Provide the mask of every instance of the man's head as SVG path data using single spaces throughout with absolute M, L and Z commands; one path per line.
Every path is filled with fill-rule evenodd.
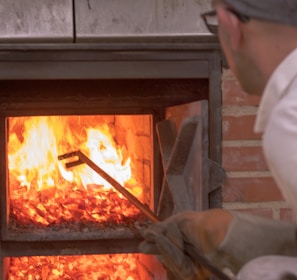
M 218 32 L 219 38 L 230 68 L 238 79 L 245 91 L 252 94 L 261 94 L 269 78 L 273 71 L 278 65 L 293 49 L 297 48 L 297 0 L 213 0 L 212 3 L 215 10 L 219 25 Z

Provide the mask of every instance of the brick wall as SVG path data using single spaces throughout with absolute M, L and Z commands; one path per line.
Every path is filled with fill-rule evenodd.
M 248 95 L 242 90 L 230 71 L 227 70 L 223 72 L 222 79 L 223 105 L 222 111 L 223 117 L 222 125 L 223 133 L 223 149 L 222 164 L 227 173 L 227 178 L 224 183 L 223 190 L 223 207 L 229 209 L 234 209 L 280 220 L 293 221 L 295 218 L 292 212 L 288 207 L 276 185 L 266 165 L 261 146 L 261 135 L 253 133 L 253 128 L 260 97 L 256 96 Z

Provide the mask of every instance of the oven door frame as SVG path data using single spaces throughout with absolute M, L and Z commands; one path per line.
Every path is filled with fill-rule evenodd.
M 19 80 L 64 80 L 133 79 L 208 79 L 208 121 L 209 149 L 208 154 L 210 160 L 220 165 L 222 160 L 222 114 L 221 110 L 222 98 L 221 88 L 222 62 L 223 58 L 219 44 L 215 37 L 184 36 L 178 37 L 174 36 L 165 38 L 133 38 L 129 40 L 112 40 L 97 43 L 53 44 L 0 44 L 0 80 L 15 82 Z M 21 251 L 23 255 L 36 255 L 50 249 L 53 254 L 72 254 L 97 253 L 100 246 L 100 253 L 108 253 L 119 252 L 119 248 L 126 252 L 117 239 L 110 242 L 93 240 L 84 241 L 84 249 L 77 251 L 69 251 L 69 248 L 77 248 L 82 241 L 71 240 L 58 242 L 42 241 L 30 245 L 24 241 L 8 241 L 1 238 L 0 251 L 0 258 L 13 255 L 17 256 Z M 221 207 L 222 199 L 221 185 L 203 190 L 207 192 L 203 196 L 209 199 L 204 203 L 208 208 Z M 4 100 L 1 104 L 0 130 L 5 131 L 5 118 L 8 111 Z M 131 250 L 136 252 L 140 240 L 127 238 Z M 5 140 L 3 136 L 0 140 L 0 154 L 5 156 Z M 0 161 L 0 171 L 6 170 L 6 161 Z M 1 195 L 0 203 L 7 206 L 7 198 Z M 7 220 L 6 214 L 1 212 L 1 221 Z M 7 180 L 2 177 L 0 184 L 5 185 Z M 1 229 L 2 237 L 8 234 Z

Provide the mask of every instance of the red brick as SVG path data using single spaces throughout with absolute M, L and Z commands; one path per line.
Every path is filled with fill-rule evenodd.
M 254 105 L 252 106 L 259 105 L 260 97 L 261 96 L 252 95 L 245 93 L 242 89 L 239 84 L 236 80 L 229 79 L 227 80 L 223 80 L 222 84 L 222 88 L 223 96 L 222 95 L 223 101 L 223 105 L 226 106 L 226 105 L 230 106 L 234 105 L 235 106 L 245 106 Z
M 279 201 L 283 201 L 283 198 L 279 190 L 274 181 L 271 177 L 261 177 L 257 178 L 227 178 L 224 183 L 223 192 L 223 202 L 264 202 Z
M 268 169 L 262 151 L 262 147 L 259 146 L 255 147 L 223 147 L 223 168 L 227 171 L 267 171 Z
M 295 222 L 295 217 L 293 213 L 292 209 L 288 208 L 281 208 L 280 211 L 280 220 L 288 222 Z
M 268 208 L 251 208 L 247 209 L 236 209 L 236 211 L 241 212 L 242 212 L 253 215 L 258 216 L 260 216 L 266 218 L 272 218 L 273 216 L 273 214 L 272 209 Z
M 224 116 L 223 119 L 222 127 L 223 133 L 223 140 L 257 140 L 261 139 L 261 135 L 259 134 L 254 133 L 253 129 L 254 127 L 255 119 L 255 115 L 245 115 L 243 116 Z

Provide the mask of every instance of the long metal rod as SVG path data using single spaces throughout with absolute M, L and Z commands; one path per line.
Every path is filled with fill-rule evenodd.
M 118 191 L 124 196 L 133 204 L 147 216 L 151 221 L 155 222 L 155 223 L 159 221 L 157 217 L 147 206 L 142 203 L 133 195 L 128 191 L 112 177 L 97 165 L 84 154 L 80 151 L 75 151 L 70 153 L 59 156 L 58 157 L 59 160 L 61 160 L 72 157 L 77 156 L 78 160 L 74 162 L 66 163 L 67 168 L 75 166 L 84 163 L 88 165 L 91 168 L 109 183 Z
M 73 157 L 79 157 L 76 161 L 69 162 L 65 164 L 67 168 L 73 167 L 85 163 L 109 183 L 132 203 L 148 217 L 152 222 L 156 223 L 160 222 L 159 218 L 145 205 L 142 203 L 113 178 L 107 173 L 86 156 L 85 154 L 78 150 L 73 152 L 68 153 L 58 156 L 58 160 L 62 160 Z M 197 262 L 203 266 L 211 272 L 217 279 L 224 280 L 231 280 L 229 277 L 216 267 L 211 264 L 208 259 L 201 255 L 193 245 L 189 243 L 185 243 L 185 253 L 191 258 L 194 263 Z

